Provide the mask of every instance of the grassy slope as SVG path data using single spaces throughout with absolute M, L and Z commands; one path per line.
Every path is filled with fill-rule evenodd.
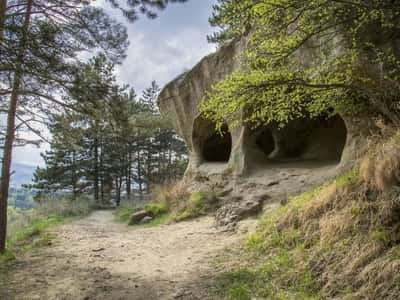
M 92 209 L 92 207 L 88 199 L 79 199 L 72 201 L 67 199 L 57 200 L 43 202 L 38 208 L 27 210 L 22 210 L 10 208 L 8 213 L 9 217 L 8 235 L 7 242 L 7 252 L 0 256 L 0 265 L 15 259 L 17 253 L 24 252 L 40 246 L 49 245 L 54 237 L 45 231 L 50 228 L 75 218 L 88 215 Z
M 357 169 L 338 177 L 335 181 L 291 199 L 288 204 L 261 220 L 257 232 L 249 236 L 240 261 L 247 262 L 219 276 L 217 283 L 218 297 L 222 299 L 352 299 L 400 299 L 400 193 L 393 190 L 386 192 L 379 192 L 367 187 L 361 179 Z

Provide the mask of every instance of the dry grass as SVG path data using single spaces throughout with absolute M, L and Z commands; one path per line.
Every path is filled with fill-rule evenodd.
M 313 297 L 317 299 L 377 299 L 394 300 L 400 299 L 400 165 L 400 131 L 387 130 L 380 136 L 380 140 L 376 137 L 360 166 L 331 182 L 317 189 L 292 198 L 288 204 L 271 215 L 266 216 L 260 223 L 258 231 L 249 238 L 249 249 L 254 255 L 247 268 L 242 268 L 238 274 L 231 271 L 230 282 L 224 281 L 224 297 L 229 298 L 230 292 L 240 291 L 240 296 L 231 299 L 239 299 L 244 295 L 255 298 L 281 299 L 275 293 L 291 292 L 295 299 L 302 299 L 302 295 L 307 295 L 306 299 Z M 266 275 L 262 269 L 265 262 L 287 256 L 291 258 L 289 265 L 282 264 L 278 273 Z M 266 289 L 272 283 L 277 290 Z M 287 277 L 292 280 L 288 282 L 280 280 Z M 258 267 L 253 268 L 255 260 Z
M 371 139 L 369 150 L 368 154 L 364 158 L 361 163 L 360 169 L 360 173 L 364 181 L 372 188 L 382 191 L 387 191 L 394 187 L 400 183 L 400 132 L 389 128 L 384 128 L 380 137 L 380 142 L 377 142 L 377 138 Z
M 345 209 L 341 211 L 333 211 L 326 214 L 322 216 L 319 222 L 320 239 L 322 243 L 332 243 L 340 239 L 345 235 L 349 233 L 353 230 L 354 224 L 353 219 L 353 215 L 349 209 Z
M 155 202 L 163 203 L 167 203 L 168 207 L 173 211 L 176 211 L 184 209 L 185 203 L 190 197 L 190 193 L 188 192 L 188 188 L 187 183 L 183 180 L 177 182 L 159 186 L 156 186 L 153 191 L 153 198 Z

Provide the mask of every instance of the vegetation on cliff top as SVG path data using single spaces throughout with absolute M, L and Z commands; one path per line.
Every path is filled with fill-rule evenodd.
M 400 73 L 400 55 L 398 50 L 400 10 L 399 3 L 391 1 L 332 1 L 322 0 L 302 1 L 292 0 L 262 1 L 246 0 L 220 0 L 211 19 L 213 25 L 221 27 L 221 32 L 212 39 L 224 42 L 228 38 L 237 38 L 247 35 L 248 47 L 242 58 L 243 67 L 215 85 L 202 104 L 201 109 L 206 116 L 214 121 L 220 126 L 227 122 L 233 127 L 241 123 L 262 124 L 274 122 L 283 126 L 291 120 L 303 117 L 311 118 L 322 114 L 345 113 L 360 113 L 367 109 L 374 114 L 380 114 L 395 124 L 400 124 L 398 100 L 400 93 L 399 85 Z

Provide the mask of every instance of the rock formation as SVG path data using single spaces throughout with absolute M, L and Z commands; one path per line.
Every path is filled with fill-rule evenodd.
M 189 154 L 189 165 L 185 176 L 194 182 L 211 182 L 223 190 L 232 189 L 239 198 L 248 198 L 248 195 L 254 196 L 254 192 L 267 191 L 269 195 L 285 195 L 295 193 L 335 176 L 339 172 L 351 167 L 364 146 L 372 124 L 370 118 L 359 118 L 337 115 L 329 119 L 321 118 L 314 120 L 295 120 L 283 129 L 270 125 L 254 129 L 245 126 L 239 127 L 230 132 L 227 123 L 222 134 L 216 133 L 214 124 L 200 115 L 198 107 L 205 94 L 213 85 L 240 66 L 240 55 L 245 47 L 245 39 L 223 46 L 216 52 L 205 57 L 191 70 L 183 74 L 168 84 L 162 91 L 159 97 L 159 105 L 162 113 L 171 117 L 177 131 L 186 142 Z

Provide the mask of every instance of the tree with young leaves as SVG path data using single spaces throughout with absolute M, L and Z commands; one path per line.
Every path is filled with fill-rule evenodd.
M 214 10 L 213 23 L 223 29 L 217 38 L 222 43 L 226 36 L 238 38 L 247 33 L 248 47 L 242 58 L 243 63 L 242 68 L 214 86 L 201 108 L 205 115 L 217 122 L 219 126 L 228 120 L 233 126 L 243 123 L 262 124 L 275 122 L 283 126 L 291 120 L 303 117 L 313 117 L 325 113 L 346 113 L 355 114 L 367 111 L 378 113 L 394 124 L 400 125 L 400 47 L 400 2 L 388 0 L 353 0 L 349 1 L 323 0 L 245 0 L 241 1 L 221 0 Z M 239 9 L 246 10 L 239 14 L 233 14 Z

